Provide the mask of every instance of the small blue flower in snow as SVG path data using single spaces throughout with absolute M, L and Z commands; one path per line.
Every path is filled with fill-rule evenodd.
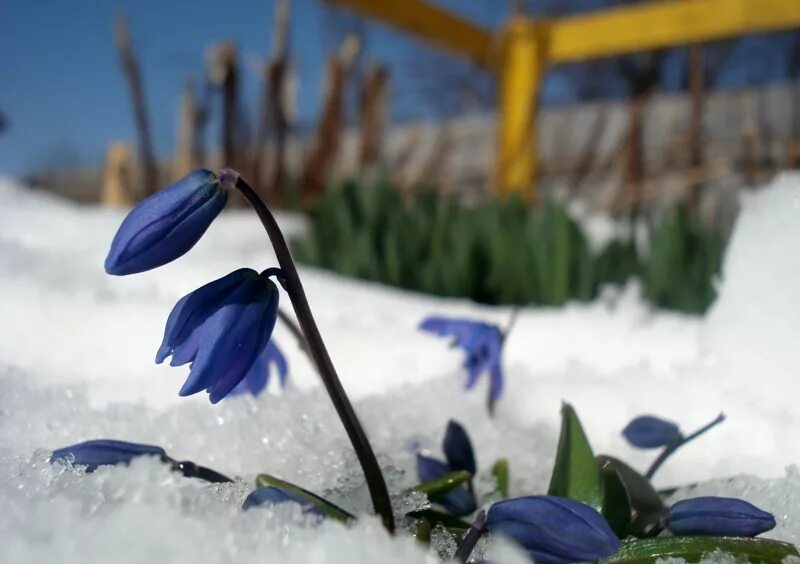
M 270 340 L 259 357 L 255 361 L 251 369 L 245 377 L 230 393 L 228 397 L 249 393 L 254 396 L 258 396 L 266 387 L 269 381 L 270 375 L 270 365 L 274 365 L 278 373 L 279 380 L 281 387 L 285 387 L 288 371 L 288 367 L 287 362 L 284 356 L 273 340 Z
M 677 535 L 704 535 L 719 536 L 752 537 L 769 530 L 775 527 L 776 523 L 773 515 L 760 509 L 749 503 L 740 499 L 719 497 L 698 497 L 677 502 L 670 509 L 666 524 L 668 529 Z
M 462 348 L 466 354 L 464 366 L 468 373 L 468 378 L 465 386 L 468 390 L 474 387 L 479 377 L 484 371 L 488 372 L 490 381 L 489 404 L 490 410 L 501 394 L 503 389 L 503 372 L 501 362 L 501 355 L 504 338 L 502 332 L 498 326 L 482 322 L 436 316 L 432 316 L 423 320 L 419 327 L 421 330 L 441 336 L 449 336 L 454 338 L 453 345 Z
M 189 376 L 179 393 L 183 397 L 205 390 L 210 393 L 210 401 L 215 404 L 232 391 L 251 371 L 263 369 L 262 355 L 270 339 L 276 321 L 278 304 L 278 289 L 268 276 L 275 273 L 275 269 L 268 270 L 260 275 L 252 269 L 241 269 L 212 282 L 185 296 L 174 307 L 168 319 L 162 344 L 155 360 L 159 363 L 172 354 L 171 366 L 176 366 L 191 363 Z
M 600 514 L 589 506 L 571 499 L 543 495 L 517 498 L 494 503 L 489 510 L 486 525 L 490 533 L 509 537 L 524 547 L 535 562 L 543 564 L 562 564 L 600 560 L 616 553 L 620 546 L 620 541 Z
M 98 440 L 91 440 L 54 450 L 50 458 L 51 463 L 60 460 L 69 461 L 75 466 L 86 466 L 86 472 L 92 472 L 100 466 L 108 465 L 127 464 L 134 458 L 141 456 L 157 456 L 163 460 L 168 458 L 164 450 L 160 447 L 115 440 L 102 439 Z
M 106 273 L 113 275 L 126 275 L 146 271 L 166 264 L 178 258 L 190 250 L 198 241 L 226 205 L 228 178 L 224 179 L 210 171 L 201 169 L 192 172 L 174 183 L 137 204 L 126 217 L 118 229 L 105 262 Z
M 314 514 L 321 517 L 324 515 L 320 509 L 308 500 L 297 494 L 285 489 L 272 486 L 264 486 L 257 488 L 249 494 L 243 502 L 242 509 L 246 510 L 266 504 L 276 504 L 288 502 L 299 503 L 302 507 L 304 512 Z
M 443 449 L 445 453 L 446 463 L 436 459 L 418 454 L 417 459 L 417 470 L 420 481 L 424 482 L 440 477 L 455 471 L 466 471 L 474 476 L 477 470 L 473 449 L 468 435 L 464 427 L 454 420 L 449 420 L 443 443 Z M 440 502 L 451 514 L 457 516 L 469 514 L 476 509 L 476 505 L 472 489 L 462 485 L 449 492 Z
M 630 422 L 622 432 L 623 436 L 635 447 L 643 449 L 652 449 L 677 444 L 684 438 L 677 424 L 652 416 L 646 415 L 637 417 Z

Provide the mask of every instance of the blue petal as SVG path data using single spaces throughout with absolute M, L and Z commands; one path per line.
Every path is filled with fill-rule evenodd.
M 681 441 L 683 437 L 677 424 L 652 416 L 639 416 L 632 420 L 625 428 L 622 433 L 629 443 L 638 448 L 647 449 L 658 448 L 674 444 Z
M 420 482 L 425 482 L 445 475 L 451 472 L 451 469 L 443 462 L 436 459 L 419 454 L 417 454 L 417 471 Z
M 263 347 L 260 337 L 261 320 L 271 293 L 268 285 L 259 278 L 254 280 L 246 280 L 226 299 L 224 304 L 201 326 L 199 338 L 201 344 L 187 380 L 179 393 L 183 396 L 190 395 L 212 387 L 222 378 L 237 378 L 231 388 L 242 379 Z
M 677 502 L 671 507 L 667 523 L 668 529 L 677 535 L 704 535 L 721 536 L 752 537 L 774 528 L 776 524 L 774 516 L 743 500 L 733 498 L 715 497 L 698 497 Z
M 180 299 L 168 317 L 162 342 L 157 353 L 156 362 L 161 363 L 166 357 L 173 355 L 172 366 L 178 366 L 192 361 L 197 351 L 198 344 L 197 339 L 198 329 L 234 290 L 239 285 L 245 280 L 258 277 L 258 273 L 252 269 L 242 268 L 203 286 Z M 189 340 L 193 341 L 185 346 Z
M 108 439 L 91 440 L 54 450 L 50 459 L 52 463 L 58 460 L 70 460 L 73 465 L 87 466 L 87 471 L 92 472 L 99 466 L 106 465 L 127 464 L 135 457 L 148 455 L 166 458 L 166 453 L 161 447 Z
M 474 453 L 470 439 L 464 427 L 454 420 L 449 420 L 443 442 L 443 448 L 449 467 L 453 470 L 464 470 L 475 476 L 477 468 Z
M 225 369 L 225 373 L 215 380 L 213 384 L 209 389 L 211 403 L 216 403 L 228 395 L 247 374 L 255 361 L 261 354 L 268 344 L 273 332 L 277 317 L 278 301 L 279 294 L 277 288 L 271 280 L 263 280 L 268 294 L 262 303 L 261 314 L 255 327 L 248 330 L 256 332 L 255 348 L 250 363 L 242 362 L 243 372 L 238 369 L 235 362 L 229 364 Z M 237 344 L 233 353 L 238 357 L 244 354 Z M 249 322 L 245 320 L 241 320 L 242 325 L 248 326 Z
M 479 331 L 484 323 L 461 319 L 450 318 L 439 316 L 430 316 L 422 321 L 418 329 L 441 336 L 453 336 L 460 346 L 471 336 L 477 331 Z
M 258 396 L 266 387 L 270 378 L 270 365 L 274 364 L 279 374 L 279 380 L 281 387 L 285 387 L 288 368 L 286 360 L 272 338 L 267 344 L 264 350 L 254 362 L 246 377 L 228 394 L 228 397 L 248 393 L 254 396 Z
M 572 562 L 595 561 L 612 555 L 620 548 L 619 540 L 601 515 L 591 507 L 574 500 L 552 496 L 529 496 L 498 502 L 491 507 L 487 516 L 487 527 L 492 534 L 504 534 L 519 543 L 540 560 L 555 562 L 567 561 Z
M 266 504 L 275 504 L 291 502 L 300 504 L 305 512 L 323 516 L 322 510 L 306 499 L 288 490 L 272 486 L 265 487 L 259 487 L 250 493 L 243 502 L 242 509 L 246 510 Z
M 469 490 L 465 485 L 461 485 L 451 491 L 439 502 L 451 515 L 458 516 L 462 516 L 471 514 L 477 508 L 473 496 Z
M 183 255 L 195 245 L 224 207 L 227 200 L 227 191 L 223 188 L 215 174 L 207 170 L 196 170 L 168 187 L 147 198 L 134 207 L 124 220 L 115 236 L 105 263 L 106 273 L 114 275 L 127 275 L 152 269 L 170 262 Z

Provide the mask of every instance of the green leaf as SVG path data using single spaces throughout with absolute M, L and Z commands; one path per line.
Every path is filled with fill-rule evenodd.
M 554 468 L 547 494 L 574 499 L 587 504 L 600 511 L 602 507 L 602 495 L 599 472 L 594 455 L 575 411 L 570 404 L 564 403 L 562 409 L 562 424 Z
M 491 471 L 493 476 L 495 477 L 497 490 L 503 499 L 508 498 L 509 484 L 509 464 L 507 459 L 498 459 L 493 466 Z
M 441 500 L 453 489 L 469 481 L 472 477 L 470 473 L 466 471 L 455 471 L 434 479 L 424 482 L 413 487 L 412 489 L 425 493 L 430 501 L 436 502 Z
M 431 536 L 431 523 L 426 518 L 422 517 L 417 524 L 416 530 L 414 536 L 416 540 L 422 543 L 429 544 Z
M 327 517 L 344 522 L 355 520 L 355 516 L 324 499 L 300 487 L 275 477 L 268 474 L 259 474 L 256 479 L 256 487 L 272 486 L 286 490 L 296 494 L 306 499 L 320 510 Z
M 683 558 L 689 563 L 699 562 L 703 556 L 718 549 L 744 559 L 751 563 L 779 564 L 788 556 L 800 556 L 797 546 L 769 539 L 757 538 L 709 537 L 694 536 L 696 537 L 664 537 L 623 542 L 617 554 L 599 562 L 611 564 L 630 564 L 651 563 L 660 558 Z
M 425 519 L 433 527 L 440 523 L 452 532 L 460 534 L 468 530 L 471 525 L 465 521 L 446 513 L 430 509 L 409 512 L 406 516 L 419 519 Z
M 648 480 L 625 463 L 610 456 L 601 455 L 596 458 L 601 480 L 603 494 L 602 513 L 616 534 L 621 538 L 631 535 L 639 537 L 651 536 L 660 532 L 660 522 L 667 510 L 659 495 Z

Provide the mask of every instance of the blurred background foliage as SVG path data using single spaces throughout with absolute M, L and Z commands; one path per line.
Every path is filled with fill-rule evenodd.
M 405 197 L 385 179 L 372 182 L 349 180 L 327 190 L 310 212 L 311 226 L 306 235 L 294 241 L 293 249 L 300 261 L 341 274 L 441 296 L 466 298 L 488 304 L 524 304 L 559 306 L 571 300 L 586 301 L 595 298 L 603 285 L 620 285 L 635 277 L 641 281 L 645 297 L 655 306 L 693 313 L 703 313 L 715 298 L 714 278 L 719 274 L 724 238 L 698 219 L 696 212 L 682 203 L 647 221 L 647 242 L 638 246 L 632 236 L 613 239 L 597 252 L 592 250 L 584 229 L 554 197 L 532 208 L 516 197 L 503 202 L 492 200 L 469 206 L 460 205 L 452 196 L 440 195 L 429 186 Z

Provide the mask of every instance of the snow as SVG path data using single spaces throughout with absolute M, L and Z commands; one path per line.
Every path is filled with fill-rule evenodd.
M 176 396 L 188 370 L 153 364 L 169 310 L 180 296 L 243 265 L 259 269 L 276 264 L 256 217 L 245 209 L 227 210 L 190 254 L 163 268 L 136 276 L 112 278 L 101 269 L 112 235 L 126 212 L 74 205 L 0 181 L 0 501 L 0 536 L 8 562 L 39 562 L 57 557 L 61 562 L 257 562 L 267 554 L 282 562 L 433 562 L 437 560 L 407 535 L 390 540 L 375 518 L 363 518 L 352 529 L 328 522 L 312 527 L 292 507 L 239 511 L 257 473 L 269 472 L 324 495 L 356 512 L 369 508 L 360 469 L 313 370 L 284 327 L 275 334 L 290 363 L 290 386 L 284 393 L 231 399 L 212 407 L 202 394 L 187 399 Z M 724 411 L 729 419 L 680 451 L 658 472 L 657 486 L 704 482 L 685 495 L 739 495 L 776 514 L 779 524 L 771 536 L 800 542 L 800 477 L 789 465 L 800 462 L 794 367 L 798 366 L 800 328 L 800 176 L 787 175 L 746 199 L 726 257 L 719 299 L 705 319 L 650 310 L 639 298 L 636 286 L 608 292 L 597 302 L 556 309 L 525 308 L 508 340 L 504 358 L 508 384 L 494 421 L 485 414 L 485 387 L 464 393 L 460 353 L 414 328 L 430 313 L 475 317 L 504 324 L 511 310 L 423 296 L 301 267 L 301 272 L 312 307 L 337 369 L 384 466 L 391 491 L 399 503 L 414 480 L 414 450 L 423 448 L 437 455 L 447 419 L 464 422 L 475 444 L 482 485 L 489 484 L 488 469 L 499 456 L 511 459 L 511 494 L 539 493 L 546 488 L 553 460 L 562 399 L 575 405 L 596 452 L 616 455 L 643 470 L 656 453 L 632 450 L 619 433 L 633 416 L 650 413 L 675 420 L 688 433 Z M 48 450 L 92 438 L 114 438 L 161 445 L 176 459 L 190 459 L 240 479 L 236 484 L 209 486 L 177 476 L 155 460 L 139 459 L 130 468 L 104 468 L 91 475 L 46 461 Z M 290 235 L 304 229 L 303 218 L 283 214 L 278 220 Z M 492 543 L 502 561 L 521 561 L 510 546 Z M 707 482 L 743 474 L 753 476 Z

